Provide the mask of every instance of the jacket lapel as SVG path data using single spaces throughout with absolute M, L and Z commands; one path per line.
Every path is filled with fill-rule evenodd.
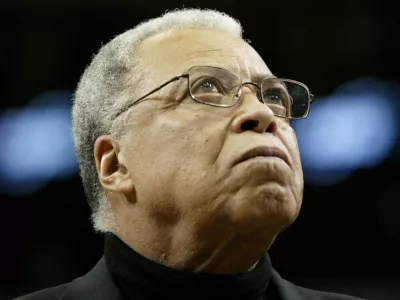
M 85 275 L 72 281 L 67 287 L 59 299 L 60 300 L 81 300 L 85 299 L 102 300 L 123 300 L 109 273 L 106 264 L 104 256 L 103 256 L 93 269 Z
M 300 288 L 295 285 L 284 279 L 273 269 L 272 270 L 272 275 L 271 279 L 273 283 L 277 289 L 281 300 L 290 300 L 294 299 L 299 300 L 310 300 L 310 297 Z M 320 299 L 318 298 L 311 298 L 314 299 Z

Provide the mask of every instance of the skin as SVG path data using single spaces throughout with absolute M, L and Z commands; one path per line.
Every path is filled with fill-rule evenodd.
M 178 269 L 188 269 L 198 273 L 235 274 L 249 271 L 268 250 L 279 233 L 293 222 L 300 210 L 303 192 L 303 177 L 296 137 L 288 121 L 274 116 L 270 109 L 257 100 L 255 86 L 245 85 L 239 103 L 229 108 L 212 107 L 193 101 L 187 93 L 187 78 L 168 86 L 132 107 L 129 112 L 129 129 L 123 137 L 102 136 L 97 139 L 95 146 L 95 157 L 100 181 L 107 194 L 114 213 L 117 226 L 116 234 L 137 252 L 151 260 Z M 142 66 L 150 71 L 149 78 L 141 88 L 145 93 L 175 76 L 187 72 L 190 67 L 198 65 L 209 65 L 223 67 L 240 75 L 243 81 L 259 82 L 260 78 L 271 77 L 272 73 L 255 50 L 244 41 L 221 31 L 209 29 L 176 29 L 160 33 L 145 40 L 139 50 Z M 279 148 L 287 154 L 290 163 L 275 157 L 264 158 L 233 165 L 234 161 L 251 148 L 265 145 Z M 258 121 L 258 125 L 242 128 L 243 124 L 249 120 Z

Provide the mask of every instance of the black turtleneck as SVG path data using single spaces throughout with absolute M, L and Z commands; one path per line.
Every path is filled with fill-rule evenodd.
M 251 271 L 246 273 L 235 275 L 198 274 L 185 270 L 179 270 L 171 268 L 149 260 L 133 250 L 116 236 L 112 234 L 107 234 L 105 238 L 105 249 L 104 253 L 108 269 L 124 300 L 177 299 L 243 299 L 250 300 L 275 299 L 275 295 L 270 295 L 271 291 L 268 292 L 268 298 L 266 294 L 267 287 L 270 279 L 272 267 L 268 255 L 265 255 Z

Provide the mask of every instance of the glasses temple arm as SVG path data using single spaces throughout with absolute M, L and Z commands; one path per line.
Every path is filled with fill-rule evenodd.
M 138 102 L 161 89 L 172 82 L 184 77 L 188 77 L 188 74 L 184 74 L 179 76 L 174 77 L 168 81 L 164 83 L 158 87 L 152 90 L 143 96 L 131 103 L 117 114 L 116 117 L 117 117 L 123 113 L 125 111 L 131 107 Z
M 174 77 L 168 81 L 164 83 L 158 87 L 149 92 L 132 103 L 132 105 L 152 94 L 156 92 L 172 82 L 173 82 L 183 77 L 187 77 L 189 75 L 185 74 L 183 75 L 182 75 Z

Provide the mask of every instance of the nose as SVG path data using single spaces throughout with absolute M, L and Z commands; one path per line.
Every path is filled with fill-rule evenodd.
M 233 131 L 239 133 L 246 131 L 253 131 L 258 133 L 262 133 L 267 132 L 277 136 L 278 126 L 277 121 L 275 116 L 271 109 L 263 103 L 259 101 L 255 93 L 248 90 L 246 93 L 243 89 L 242 99 L 240 99 L 240 107 L 235 118 L 232 123 Z

